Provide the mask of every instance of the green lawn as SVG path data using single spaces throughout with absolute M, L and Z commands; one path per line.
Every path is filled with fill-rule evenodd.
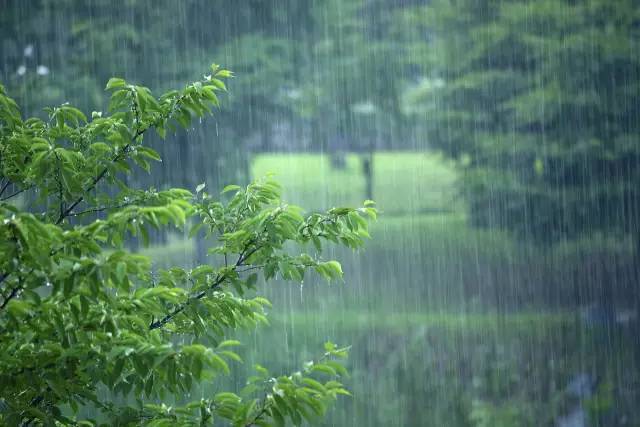
M 379 152 L 374 155 L 373 164 L 374 179 L 373 188 L 373 196 L 380 209 L 388 215 L 451 211 L 458 209 L 455 187 L 456 175 L 451 163 L 435 153 L 423 152 Z M 274 173 L 276 179 L 285 187 L 284 199 L 312 210 L 317 210 L 338 205 L 358 205 L 365 199 L 365 182 L 362 170 L 361 157 L 355 154 L 347 154 L 345 169 L 332 168 L 329 156 L 320 154 L 259 154 L 252 160 L 252 174 L 255 179 L 269 173 Z
M 543 335 L 562 327 L 577 327 L 575 313 L 565 312 L 521 312 L 502 315 L 495 313 L 475 313 L 400 311 L 388 310 L 382 317 L 379 311 L 353 310 L 328 311 L 306 310 L 287 313 L 277 312 L 277 308 L 269 318 L 274 329 L 279 330 L 286 327 L 292 327 L 315 332 L 324 330 L 324 332 L 338 330 L 342 333 L 351 334 L 366 330 L 381 330 L 399 333 L 416 327 L 435 328 L 443 331 L 473 334 L 502 334 Z

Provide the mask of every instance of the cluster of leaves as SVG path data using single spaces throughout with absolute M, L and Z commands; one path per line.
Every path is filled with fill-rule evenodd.
M 304 217 L 300 208 L 282 203 L 278 185 L 267 178 L 244 187 L 228 186 L 219 198 L 212 198 L 200 185 L 194 193 L 183 189 L 143 190 L 127 187 L 126 177 L 134 164 L 147 171 L 151 161 L 161 160 L 156 151 L 144 144 L 144 135 L 152 129 L 164 138 L 166 131 L 188 126 L 193 116 L 203 116 L 218 105 L 218 92 L 226 90 L 223 80 L 232 74 L 214 65 L 204 79 L 156 98 L 148 89 L 114 77 L 106 86 L 112 93 L 108 114 L 93 112 L 90 119 L 69 104 L 48 110 L 48 121 L 33 118 L 22 120 L 17 104 L 0 88 L 0 345 L 0 422 L 10 425 L 210 425 L 227 419 L 233 425 L 282 425 L 287 418 L 297 424 L 321 415 L 338 394 L 347 394 L 338 379 L 346 373 L 338 360 L 348 352 L 328 343 L 323 356 L 294 375 L 271 378 L 263 368 L 239 395 L 225 391 L 178 408 L 161 404 L 168 394 L 185 395 L 198 383 L 231 372 L 230 362 L 241 361 L 233 348 L 240 344 L 227 336 L 236 328 L 266 323 L 267 300 L 258 296 L 249 297 L 262 274 L 264 281 L 277 276 L 300 281 L 309 269 L 331 280 L 342 276 L 340 263 L 319 257 L 324 240 L 358 248 L 368 236 L 366 218 L 375 218 L 376 212 L 369 202 L 363 208 L 336 208 Z M 212 265 L 155 270 L 149 258 L 125 251 L 122 244 L 133 235 L 147 241 L 149 229 L 192 226 L 192 235 L 203 232 L 218 243 L 211 251 Z M 80 409 L 96 409 L 98 418 L 79 420 Z M 136 404 L 115 405 L 113 397 L 119 395 Z M 292 248 L 312 247 L 312 252 L 292 255 Z
M 302 424 L 303 420 L 312 421 L 316 420 L 324 414 L 328 406 L 339 395 L 350 395 L 340 382 L 333 379 L 321 382 L 312 377 L 319 375 L 335 378 L 346 376 L 347 372 L 343 365 L 336 360 L 345 358 L 348 354 L 348 348 L 338 348 L 329 341 L 325 346 L 325 353 L 319 360 L 306 362 L 303 369 L 292 374 L 273 377 L 265 367 L 256 364 L 256 374 L 249 378 L 246 385 L 238 394 L 230 392 L 220 392 L 210 399 L 203 399 L 175 408 L 166 405 L 144 404 L 144 410 L 149 411 L 153 421 L 148 425 L 159 426 L 190 425 L 195 416 L 202 425 L 206 425 L 216 417 L 227 420 L 234 426 L 284 426 L 288 418 L 296 425 Z M 226 341 L 221 345 L 238 344 L 238 342 Z M 204 347 L 200 346 L 199 351 L 205 351 Z M 263 397 L 253 397 L 259 394 Z

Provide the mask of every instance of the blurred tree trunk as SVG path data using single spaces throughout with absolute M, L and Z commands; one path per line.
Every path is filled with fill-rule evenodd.
M 207 264 L 207 249 L 208 251 L 206 239 L 202 236 L 196 236 L 195 240 L 195 256 L 193 261 L 195 265 L 202 265 Z
M 640 288 L 640 268 L 640 230 L 635 233 L 636 240 L 635 245 L 635 250 L 633 262 L 632 271 L 634 276 L 632 280 L 635 284 L 636 289 L 632 290 L 633 300 L 633 307 L 640 316 Z
M 373 152 L 371 149 L 368 153 L 362 156 L 362 171 L 364 176 L 365 182 L 365 199 L 369 200 L 373 200 Z

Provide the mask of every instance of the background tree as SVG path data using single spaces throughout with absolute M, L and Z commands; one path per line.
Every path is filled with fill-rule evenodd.
M 638 48 L 640 10 L 634 1 L 611 2 L 593 0 L 588 2 L 514 1 L 460 2 L 438 1 L 428 10 L 428 26 L 434 30 L 434 58 L 445 85 L 430 95 L 437 99 L 431 122 L 433 142 L 455 157 L 465 158 L 471 181 L 468 190 L 473 218 L 477 224 L 501 226 L 545 240 L 555 241 L 597 229 L 613 230 L 636 235 L 639 231 L 633 228 L 639 213 L 638 168 L 640 157 L 637 141 L 640 132 L 638 86 L 639 71 Z
M 230 371 L 230 363 L 241 359 L 232 349 L 241 343 L 227 338 L 235 329 L 266 322 L 264 308 L 269 301 L 254 294 L 256 282 L 279 276 L 300 282 L 310 268 L 329 280 L 342 277 L 340 263 L 319 258 L 324 240 L 358 248 L 368 236 L 365 216 L 376 217 L 370 205 L 360 209 L 338 208 L 304 217 L 300 208 L 280 202 L 278 185 L 267 179 L 245 187 L 227 186 L 220 198 L 212 198 L 200 184 L 194 194 L 184 189 L 146 190 L 129 187 L 124 180 L 134 164 L 146 171 L 161 156 L 145 142 L 151 129 L 162 137 L 177 127 L 188 127 L 193 116 L 201 117 L 218 105 L 217 92 L 225 88 L 224 79 L 232 74 L 215 65 L 201 80 L 157 98 L 146 88 L 112 77 L 106 87 L 111 93 L 109 113 L 93 112 L 90 120 L 81 111 L 67 104 L 48 109 L 48 119 L 22 118 L 16 103 L 0 88 L 0 347 L 0 422 L 9 425 L 167 425 L 211 425 L 221 419 L 235 425 L 282 425 L 287 418 L 296 424 L 319 417 L 338 394 L 349 394 L 337 380 L 347 372 L 335 359 L 346 356 L 347 350 L 328 343 L 324 353 L 294 374 L 273 377 L 261 366 L 242 391 L 235 393 L 219 390 L 194 402 L 176 396 L 188 396 L 195 386 Z M 170 226 L 182 227 L 192 222 L 192 235 L 202 231 L 216 241 L 210 263 L 191 269 L 175 268 L 157 270 L 145 256 L 125 252 L 122 245 L 130 235 L 147 240 L 149 229 Z M 177 404 L 164 405 L 167 394 L 173 394 Z M 117 396 L 127 397 L 128 404 L 118 404 Z M 97 416 L 83 416 L 90 407 Z
M 432 32 L 431 59 L 435 76 L 443 82 L 438 86 L 426 85 L 414 95 L 428 101 L 423 117 L 430 131 L 430 142 L 461 161 L 466 170 L 465 189 L 472 221 L 475 225 L 505 228 L 540 241 L 553 242 L 603 232 L 628 236 L 638 241 L 640 150 L 637 142 L 640 131 L 638 86 L 640 71 L 638 59 L 640 9 L 634 1 L 611 2 L 599 0 L 581 2 L 561 1 L 460 1 L 437 0 L 430 6 L 421 10 L 422 24 Z

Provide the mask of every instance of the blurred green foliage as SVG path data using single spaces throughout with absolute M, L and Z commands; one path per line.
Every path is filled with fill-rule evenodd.
M 237 73 L 228 109 L 221 111 L 221 126 L 242 140 L 257 132 L 268 145 L 274 118 L 287 117 L 293 127 L 310 126 L 315 146 L 326 146 L 331 131 L 349 136 L 350 146 L 358 146 L 360 133 L 391 135 L 402 131 L 399 100 L 402 80 L 389 78 L 411 64 L 407 59 L 411 29 L 394 18 L 401 9 L 381 1 L 340 1 L 256 0 L 230 3 L 221 1 L 204 2 L 197 0 L 148 2 L 139 0 L 96 0 L 80 8 L 75 0 L 41 0 L 28 4 L 15 0 L 4 0 L 1 26 L 3 79 L 27 111 L 33 114 L 42 106 L 66 99 L 78 99 L 83 110 L 104 100 L 100 84 L 112 75 L 118 74 L 130 79 L 147 81 L 154 89 L 166 89 L 203 69 L 212 58 L 225 63 Z M 375 117 L 360 117 L 353 111 L 354 105 L 369 101 L 378 107 Z M 45 64 L 51 72 L 44 76 L 37 73 L 37 64 Z M 26 66 L 25 72 L 16 72 L 22 64 Z
M 457 175 L 452 164 L 440 155 L 430 152 L 391 152 L 377 151 L 372 157 L 373 171 L 373 194 L 379 206 L 384 206 L 385 216 L 392 216 L 431 213 L 446 213 L 461 211 L 463 207 L 456 195 L 456 186 Z M 252 176 L 257 177 L 271 172 L 281 181 L 287 183 L 286 194 L 290 199 L 311 209 L 320 209 L 323 205 L 353 203 L 361 199 L 365 191 L 365 179 L 362 173 L 363 157 L 354 154 L 346 155 L 344 168 L 334 168 L 330 162 L 330 156 L 313 154 L 261 154 L 253 157 L 251 164 Z
M 610 1 L 606 0 L 472 1 L 435 0 L 429 6 L 415 9 L 415 21 L 433 36 L 429 57 L 430 68 L 441 84 L 425 84 L 414 91 L 412 101 L 417 104 L 430 142 L 461 162 L 465 171 L 463 188 L 469 203 L 470 220 L 476 225 L 509 229 L 522 236 L 545 242 L 555 242 L 604 231 L 635 239 L 640 252 L 640 204 L 639 181 L 640 147 L 637 142 L 640 135 L 640 7 L 635 0 Z

